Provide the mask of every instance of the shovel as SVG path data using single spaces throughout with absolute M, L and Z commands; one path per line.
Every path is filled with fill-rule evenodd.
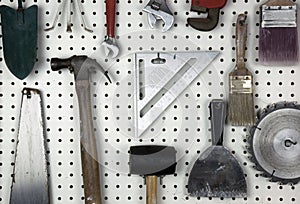
M 18 9 L 16 10 L 10 7 L 4 5 L 0 7 L 2 23 L 3 46 L 4 54 L 4 58 L 7 66 L 13 75 L 20 79 L 25 79 L 29 75 L 33 68 L 36 61 L 37 49 L 37 10 L 38 6 L 34 5 L 26 9 L 22 8 L 22 0 L 18 0 Z
M 204 197 L 221 197 L 225 198 L 236 197 L 245 197 L 247 194 L 247 185 L 243 171 L 236 158 L 227 148 L 223 146 L 223 131 L 226 115 L 225 101 L 221 100 L 213 100 L 210 104 L 211 125 L 212 139 L 212 145 L 198 158 L 193 167 L 188 180 L 188 192 L 191 196 Z

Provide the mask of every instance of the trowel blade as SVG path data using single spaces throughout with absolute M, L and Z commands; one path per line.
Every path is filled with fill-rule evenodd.
M 223 146 L 210 146 L 196 161 L 193 167 L 188 180 L 188 192 L 191 196 L 202 197 L 219 197 L 228 198 L 237 197 L 247 197 L 247 186 L 244 174 L 242 169 L 237 160 L 228 149 Z
M 21 204 L 25 203 L 32 204 L 49 204 L 48 176 L 45 145 L 44 124 L 42 112 L 42 103 L 40 93 L 38 90 L 25 88 L 23 92 L 18 132 L 14 166 L 13 179 L 11 189 L 10 204 Z
M 201 51 L 199 52 L 180 52 L 158 53 L 139 53 L 135 54 L 135 59 L 134 80 L 135 78 L 134 88 L 136 92 L 135 96 L 135 136 L 140 137 L 148 128 L 174 101 L 198 76 L 204 69 L 208 67 L 215 58 L 219 55 L 219 51 Z
M 1 6 L 0 9 L 1 16 L 1 20 L 3 47 L 4 57 L 6 65 L 13 75 L 22 80 L 26 78 L 31 72 L 33 68 L 36 61 L 37 55 L 37 40 L 38 36 L 37 19 L 37 13 L 38 7 L 34 5 L 30 7 L 19 11 L 14 9 L 7 6 Z

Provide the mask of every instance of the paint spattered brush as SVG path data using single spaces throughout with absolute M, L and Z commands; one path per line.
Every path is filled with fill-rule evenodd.
M 255 112 L 254 113 L 253 90 L 253 77 L 250 71 L 246 68 L 245 63 L 245 54 L 247 35 L 247 27 L 246 20 L 247 16 L 244 14 L 240 14 L 237 19 L 236 26 L 236 66 L 234 70 L 229 74 L 229 86 L 230 90 L 229 97 L 229 117 L 230 121 L 233 126 L 249 126 L 254 124 Z
M 259 39 L 259 60 L 261 64 L 266 65 L 292 65 L 298 62 L 299 56 L 298 58 L 299 50 L 298 42 L 297 21 L 297 5 L 289 0 L 270 0 L 261 6 L 261 21 Z

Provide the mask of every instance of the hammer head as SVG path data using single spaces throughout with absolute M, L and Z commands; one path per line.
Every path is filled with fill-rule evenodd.
M 96 60 L 83 55 L 81 56 L 77 56 L 75 55 L 71 57 L 66 59 L 52 58 L 51 61 L 51 68 L 53 71 L 57 71 L 62 69 L 67 68 L 72 72 L 74 72 L 75 79 L 78 80 L 89 80 L 89 74 L 90 72 L 98 70 L 102 72 L 108 79 L 111 83 L 110 77 L 109 79 L 108 74 L 103 68 L 100 64 L 98 64 Z
M 166 146 L 154 146 L 134 146 L 130 147 L 130 159 L 129 163 L 130 167 L 130 173 L 144 176 L 148 176 L 152 175 L 159 176 L 174 174 L 176 170 L 176 151 L 174 147 Z

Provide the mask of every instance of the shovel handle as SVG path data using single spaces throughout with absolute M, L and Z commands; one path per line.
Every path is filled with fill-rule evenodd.
M 245 53 L 247 37 L 247 25 L 246 20 L 247 16 L 244 14 L 239 14 L 237 19 L 236 26 L 236 53 L 237 69 L 245 69 Z
M 106 13 L 107 29 L 107 36 L 114 38 L 115 36 L 115 23 L 116 7 L 116 0 L 106 0 Z
M 157 176 L 146 176 L 146 197 L 147 201 L 146 204 L 157 204 Z
M 22 9 L 23 8 L 22 4 L 22 0 L 18 0 L 18 9 Z
M 81 153 L 82 168 L 84 189 L 85 200 L 85 204 L 101 204 L 101 192 L 100 179 L 99 164 L 97 160 L 97 148 L 93 125 L 92 117 L 91 104 L 90 87 L 89 80 L 76 80 L 76 91 L 78 98 L 79 107 L 80 115 L 80 131 Z

